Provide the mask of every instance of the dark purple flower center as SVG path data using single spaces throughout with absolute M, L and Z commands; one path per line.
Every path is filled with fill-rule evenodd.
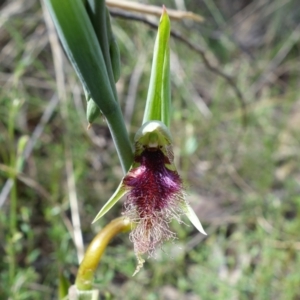
M 180 191 L 181 187 L 181 180 L 177 172 L 169 170 L 165 165 L 167 159 L 161 150 L 152 150 L 146 149 L 142 152 L 141 157 L 135 159 L 142 164 L 130 172 L 125 178 L 124 182 L 126 186 L 131 187 L 130 194 L 129 196 L 138 209 L 139 214 L 141 218 L 145 217 L 155 211 L 159 211 L 168 206 L 168 202 L 174 195 Z
M 185 203 L 182 190 L 182 182 L 177 172 L 167 169 L 166 164 L 170 163 L 168 157 L 159 149 L 145 149 L 140 156 L 135 158 L 136 162 L 140 163 L 140 166 L 131 170 L 124 179 L 123 183 L 129 189 L 124 206 L 124 214 L 137 224 L 136 228 L 131 232 L 130 237 L 134 244 L 136 253 L 144 253 L 148 252 L 150 256 L 153 255 L 155 248 L 160 245 L 166 240 L 175 238 L 175 234 L 169 230 L 169 222 L 174 218 L 180 221 L 180 215 L 183 213 L 182 208 Z

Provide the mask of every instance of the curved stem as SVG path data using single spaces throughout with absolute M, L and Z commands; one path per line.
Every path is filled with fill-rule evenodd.
M 102 229 L 95 237 L 90 244 L 86 252 L 83 260 L 80 265 L 77 275 L 75 283 L 77 290 L 82 291 L 92 290 L 92 286 L 95 272 L 97 268 L 99 262 L 108 244 L 113 237 L 117 234 L 121 232 L 125 232 L 130 230 L 132 226 L 130 220 L 124 217 L 120 217 L 115 219 Z

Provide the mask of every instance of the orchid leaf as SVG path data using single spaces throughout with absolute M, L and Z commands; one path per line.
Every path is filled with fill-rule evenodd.
M 54 23 L 61 41 L 68 56 L 76 72 L 85 88 L 99 107 L 104 114 L 115 109 L 115 102 L 102 52 L 96 35 L 82 0 L 44 0 L 49 10 Z
M 117 101 L 110 81 L 102 51 L 100 46 L 92 24 L 84 5 L 84 1 L 80 0 L 44 0 L 49 11 L 63 46 L 86 91 L 99 107 L 106 119 L 116 147 L 124 173 L 130 168 L 133 160 L 133 155 L 132 150 L 121 109 Z M 104 13 L 106 23 L 106 10 Z
M 207 235 L 203 228 L 201 223 L 196 214 L 192 208 L 188 203 L 186 206 L 186 215 L 189 219 L 190 221 L 195 227 L 198 231 L 205 235 Z
M 149 86 L 145 110 L 144 115 L 143 124 L 149 121 L 154 120 L 158 120 L 163 122 L 167 126 L 169 126 L 170 120 L 170 75 L 169 77 L 170 68 L 169 57 L 170 53 L 169 48 L 170 26 L 170 21 L 165 7 L 163 7 L 163 12 L 161 17 L 157 35 L 155 43 L 154 50 L 151 73 Z
M 124 185 L 123 184 L 123 179 L 115 192 L 111 197 L 105 204 L 99 212 L 95 218 L 92 223 L 96 222 L 98 220 L 103 216 L 127 193 L 127 191 Z

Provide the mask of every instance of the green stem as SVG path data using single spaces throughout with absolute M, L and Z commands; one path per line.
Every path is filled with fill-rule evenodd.
M 132 226 L 131 222 L 126 218 L 120 217 L 115 219 L 103 228 L 96 236 L 92 241 L 89 246 L 86 252 L 83 260 L 80 265 L 77 275 L 75 283 L 77 290 L 81 291 L 85 291 L 92 290 L 92 286 L 94 278 L 94 274 L 96 270 L 100 260 L 108 244 L 113 237 L 117 234 L 121 232 L 125 232 L 130 230 Z

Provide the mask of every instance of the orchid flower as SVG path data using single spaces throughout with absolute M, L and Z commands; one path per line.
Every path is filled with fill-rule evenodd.
M 99 212 L 93 222 L 105 215 L 124 195 L 128 195 L 124 204 L 123 215 L 136 225 L 132 230 L 130 234 L 130 239 L 134 245 L 134 250 L 138 260 L 138 266 L 135 273 L 139 271 L 143 264 L 142 254 L 148 253 L 149 256 L 153 256 L 156 248 L 161 246 L 164 241 L 175 239 L 176 234 L 170 230 L 169 223 L 174 219 L 181 223 L 181 215 L 186 215 L 194 226 L 204 235 L 206 234 L 198 218 L 193 210 L 186 200 L 183 184 L 174 164 L 174 159 L 172 145 L 172 137 L 167 127 L 161 121 L 150 121 L 145 123 L 137 132 L 134 139 L 135 148 L 134 161 L 129 171 L 124 177 L 116 191 Z

